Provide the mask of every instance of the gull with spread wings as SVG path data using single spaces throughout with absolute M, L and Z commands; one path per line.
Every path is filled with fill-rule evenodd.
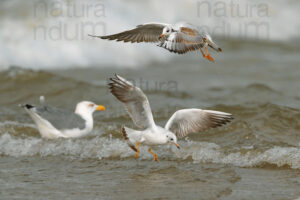
M 177 137 L 180 138 L 187 136 L 189 133 L 205 131 L 207 129 L 221 126 L 229 122 L 233 119 L 232 115 L 228 113 L 210 110 L 205 110 L 193 108 L 191 109 L 184 109 L 176 111 L 168 121 L 164 128 L 156 125 L 154 121 L 149 102 L 146 96 L 141 89 L 135 86 L 131 83 L 118 75 L 114 75 L 116 76 L 110 79 L 109 88 L 112 94 L 120 101 L 124 104 L 129 114 L 135 125 L 142 129 L 141 131 L 132 129 L 125 127 L 122 128 L 122 134 L 127 143 L 136 153 L 135 158 L 137 158 L 139 154 L 139 145 L 142 144 L 149 146 L 149 152 L 154 156 L 154 160 L 158 161 L 157 155 L 151 151 L 151 146 L 167 144 L 173 144 L 178 148 L 180 148 L 177 142 Z
M 190 51 L 194 51 L 200 49 L 203 57 L 212 62 L 214 62 L 214 60 L 208 51 L 208 46 L 218 52 L 223 51 L 213 41 L 210 35 L 205 32 L 201 33 L 197 29 L 194 25 L 184 22 L 178 23 L 174 25 L 170 24 L 160 23 L 150 22 L 152 23 L 145 23 L 137 26 L 136 28 L 112 35 L 102 36 L 89 35 L 89 36 L 96 37 L 103 39 L 135 43 L 145 42 L 148 43 L 158 43 L 157 46 L 162 47 L 172 52 L 180 54 L 184 54 Z M 203 47 L 206 52 L 206 56 L 202 49 Z

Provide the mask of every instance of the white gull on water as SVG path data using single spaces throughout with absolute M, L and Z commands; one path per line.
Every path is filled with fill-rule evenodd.
M 208 46 L 218 52 L 223 51 L 213 41 L 210 35 L 205 32 L 201 33 L 198 28 L 191 24 L 190 23 L 182 22 L 175 24 L 176 25 L 161 23 L 152 22 L 139 25 L 136 28 L 119 33 L 111 35 L 103 36 L 99 36 L 89 35 L 93 37 L 98 37 L 102 39 L 121 41 L 134 43 L 147 42 L 157 42 L 159 47 L 163 47 L 171 52 L 182 54 L 200 49 L 203 57 L 212 62 L 214 62 L 214 60 L 209 53 L 207 47 Z M 203 47 L 206 52 L 206 56 L 202 49 Z
M 41 105 L 37 106 L 28 104 L 21 105 L 31 117 L 37 126 L 40 133 L 43 138 L 52 139 L 58 138 L 60 137 L 65 138 L 69 138 L 80 137 L 85 135 L 91 132 L 93 128 L 93 114 L 95 110 L 101 111 L 105 110 L 105 107 L 101 105 L 96 105 L 95 103 L 88 101 L 83 101 L 78 103 L 74 112 L 67 111 L 56 108 L 45 104 L 44 97 L 40 97 L 40 101 Z
M 139 145 L 142 144 L 149 146 L 149 152 L 154 156 L 154 160 L 158 161 L 157 155 L 151 151 L 151 146 L 167 144 L 173 144 L 178 148 L 180 148 L 177 142 L 177 137 L 180 138 L 184 137 L 193 132 L 200 132 L 212 128 L 218 127 L 227 123 L 233 119 L 232 115 L 228 113 L 210 110 L 205 110 L 193 108 L 191 109 L 184 109 L 176 111 L 168 121 L 164 128 L 156 125 L 154 121 L 149 102 L 146 96 L 141 89 L 135 86 L 122 77 L 115 75 L 116 76 L 110 79 L 109 87 L 112 94 L 124 104 L 131 118 L 137 127 L 144 129 L 140 131 L 131 129 L 126 127 L 122 127 L 122 133 L 129 146 L 136 152 L 135 158 L 137 158 L 139 154 Z

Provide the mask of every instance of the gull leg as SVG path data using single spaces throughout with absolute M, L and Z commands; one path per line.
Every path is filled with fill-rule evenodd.
M 137 153 L 136 151 L 135 158 L 137 158 L 140 152 L 139 147 L 140 142 L 137 142 L 136 145 Z
M 206 56 L 201 48 L 200 47 L 201 54 L 202 52 L 203 57 L 207 57 Z
M 207 47 L 205 47 L 205 48 L 207 55 L 206 54 L 205 58 L 214 63 L 214 60 L 209 53 Z
M 152 153 L 151 148 L 149 148 L 149 152 L 154 156 L 154 161 L 158 161 L 158 159 L 157 155 L 153 152 Z

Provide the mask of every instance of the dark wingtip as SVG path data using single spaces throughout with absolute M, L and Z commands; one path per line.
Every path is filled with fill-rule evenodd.
M 212 126 L 210 127 L 214 128 L 222 126 L 231 122 L 232 122 L 233 118 L 234 119 L 232 115 L 233 114 L 223 115 L 218 115 L 212 114 L 210 119 L 212 123 Z
M 106 39 L 106 37 L 104 36 L 99 36 L 88 34 L 88 36 L 93 37 L 104 39 Z
M 222 52 L 222 49 L 220 48 L 217 49 L 219 50 L 217 51 Z
M 124 140 L 128 140 L 129 139 L 125 129 L 126 128 L 122 127 L 121 131 L 124 138 Z
M 22 107 L 27 109 L 31 109 L 35 107 L 34 106 L 29 104 L 25 104 L 23 105 L 19 105 Z
M 127 133 L 126 132 L 124 125 L 121 130 L 123 136 L 125 141 L 127 141 L 128 146 L 134 151 L 137 152 L 137 148 L 133 145 L 128 142 L 129 138 Z

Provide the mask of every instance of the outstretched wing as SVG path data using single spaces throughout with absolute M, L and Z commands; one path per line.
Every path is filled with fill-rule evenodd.
M 170 51 L 176 53 L 181 54 L 188 53 L 186 52 L 197 50 L 203 47 L 204 45 L 202 38 L 198 35 L 188 35 L 181 32 L 172 32 L 165 40 L 159 41 L 161 42 L 157 45 L 160 47 L 162 47 Z
M 129 114 L 133 121 L 138 127 L 143 128 L 149 128 L 154 126 L 155 125 L 149 102 L 146 96 L 141 89 L 135 86 L 131 83 L 129 82 L 125 79 L 117 75 L 114 76 L 116 77 L 110 78 L 111 82 L 109 84 L 109 88 L 112 94 L 125 105 Z
M 93 37 L 99 37 L 97 38 L 112 40 L 128 42 L 134 43 L 147 42 L 158 42 L 160 34 L 162 34 L 163 28 L 169 24 L 157 23 L 144 23 L 146 24 L 138 25 L 136 28 L 119 33 L 111 35 L 103 36 L 97 36 L 89 35 Z
M 231 114 L 223 112 L 209 110 L 195 109 L 182 109 L 184 110 L 179 110 L 174 113 L 165 126 L 165 129 L 169 130 L 176 134 L 176 136 L 180 138 L 185 136 L 193 132 L 200 132 L 206 130 L 210 128 L 213 128 L 221 126 L 231 121 L 233 118 Z

